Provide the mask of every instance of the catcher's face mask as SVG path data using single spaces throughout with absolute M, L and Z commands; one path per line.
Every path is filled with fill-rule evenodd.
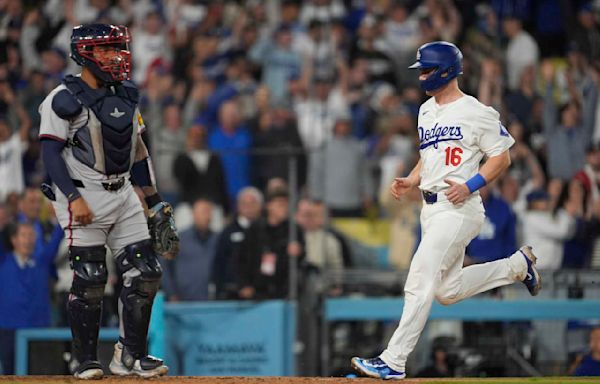
M 76 27 L 73 32 L 71 47 L 71 57 L 79 64 L 88 68 L 102 81 L 106 83 L 117 83 L 130 79 L 131 57 L 129 48 L 130 36 L 127 27 L 101 24 L 94 24 Z

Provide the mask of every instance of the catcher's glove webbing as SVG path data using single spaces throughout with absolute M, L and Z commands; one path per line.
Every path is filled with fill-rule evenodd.
M 179 241 L 173 215 L 173 208 L 168 202 L 160 202 L 149 209 L 148 224 L 149 230 L 155 252 L 167 259 L 173 259 L 179 253 Z

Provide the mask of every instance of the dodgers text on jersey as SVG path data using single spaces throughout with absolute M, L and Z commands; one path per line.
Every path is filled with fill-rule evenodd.
M 460 126 L 440 126 L 436 123 L 433 128 L 429 129 L 425 129 L 422 127 L 418 127 L 419 133 L 420 143 L 420 149 L 424 149 L 430 146 L 432 146 L 437 149 L 439 142 L 461 140 L 463 139 L 463 137 Z

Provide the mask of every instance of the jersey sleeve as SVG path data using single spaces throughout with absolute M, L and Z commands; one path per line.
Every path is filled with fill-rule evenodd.
M 39 137 L 41 139 L 52 139 L 65 142 L 68 138 L 69 126 L 69 121 L 61 118 L 54 110 L 52 106 L 52 102 L 53 98 L 56 93 L 52 93 L 40 104 L 39 111 L 41 117 Z
M 502 124 L 499 119 L 499 113 L 490 107 L 486 107 L 475 117 L 478 134 L 478 140 L 479 146 L 482 152 L 489 157 L 495 156 L 499 155 L 507 150 L 513 145 L 515 141 Z

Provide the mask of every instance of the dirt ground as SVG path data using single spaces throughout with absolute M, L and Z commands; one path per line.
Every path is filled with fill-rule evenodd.
M 205 384 L 331 384 L 383 384 L 382 380 L 362 378 L 331 378 L 309 377 L 195 377 L 172 376 L 152 379 L 143 379 L 128 377 L 115 377 L 109 376 L 100 381 L 93 381 L 97 383 L 117 384 L 164 383 Z M 423 384 L 427 383 L 438 384 L 455 384 L 466 383 L 470 384 L 481 383 L 508 384 L 528 383 L 543 384 L 561 384 L 565 383 L 592 384 L 600 384 L 600 378 L 564 378 L 557 377 L 553 378 L 494 378 L 446 379 L 406 379 L 399 382 L 403 384 Z M 76 383 L 81 384 L 85 382 L 68 376 L 0 376 L 0 384 L 59 384 Z

